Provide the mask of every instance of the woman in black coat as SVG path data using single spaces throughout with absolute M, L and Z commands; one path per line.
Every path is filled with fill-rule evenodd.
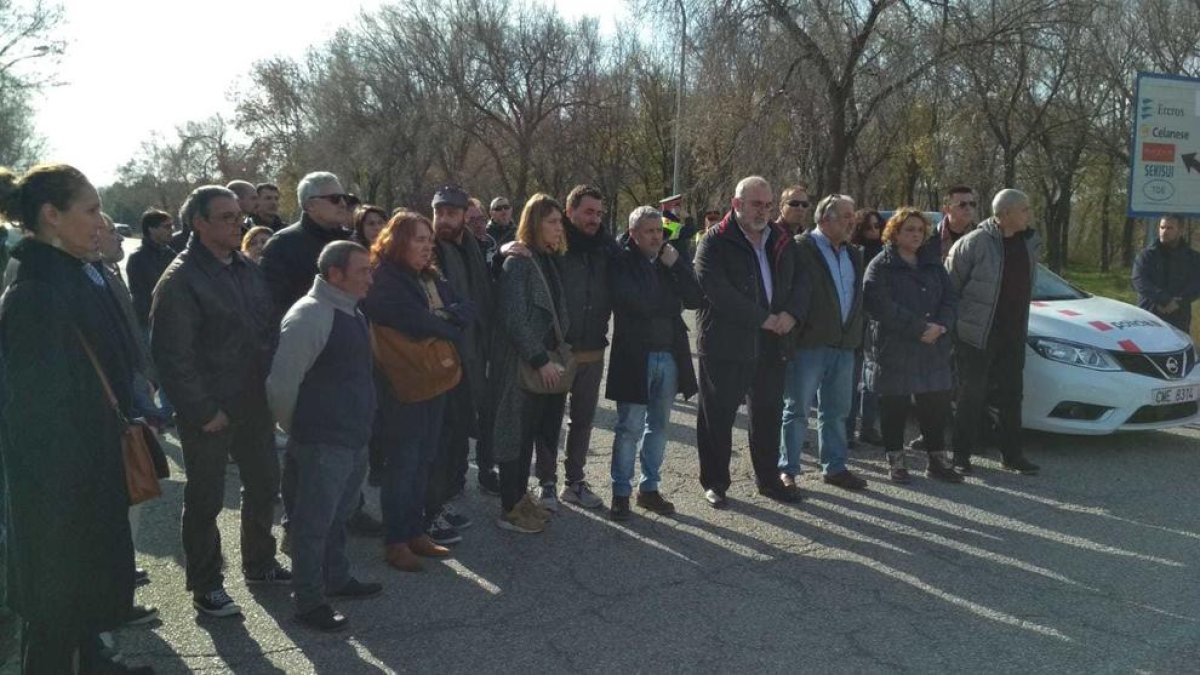
M 893 482 L 909 481 L 904 452 L 904 432 L 911 399 L 915 398 L 918 419 L 929 455 L 926 476 L 953 483 L 963 479 L 951 469 L 944 455 L 944 434 L 949 416 L 953 380 L 951 368 L 951 338 L 946 331 L 954 324 L 957 299 L 945 269 L 937 256 L 921 249 L 931 230 L 930 222 L 917 209 L 905 208 L 899 210 L 886 224 L 883 235 L 884 249 L 867 268 L 864 284 L 865 309 L 869 318 L 870 343 L 865 374 L 867 388 L 879 397 L 883 440 Z
M 447 395 L 443 392 L 426 400 L 407 402 L 399 400 L 388 378 L 377 376 L 380 407 L 373 436 L 384 450 L 385 460 L 380 492 L 385 530 L 385 560 L 400 571 L 418 572 L 423 567 L 418 557 L 442 557 L 449 554 L 448 549 L 433 542 L 426 533 L 425 496 L 431 467 L 440 443 L 439 438 Z M 423 215 L 401 210 L 391 219 L 373 246 L 374 282 L 361 306 L 369 322 L 396 330 L 413 341 L 435 338 L 450 341 L 460 348 L 465 328 L 475 318 L 473 304 L 459 300 L 437 270 L 433 257 L 434 243 L 432 225 Z
M 131 410 L 134 352 L 117 330 L 125 321 L 107 287 L 97 284 L 85 262 L 98 256 L 102 223 L 99 195 L 81 172 L 66 165 L 40 165 L 20 179 L 0 168 L 0 214 L 32 233 L 12 251 L 21 264 L 16 278 L 0 303 L 0 349 L 6 374 L 2 447 L 10 509 L 8 516 L 8 605 L 24 619 L 23 673 L 74 673 L 76 658 L 81 672 L 126 672 L 100 655 L 99 633 L 118 627 L 129 617 L 134 587 L 134 556 L 128 517 L 129 502 L 121 451 L 122 422 L 108 401 L 84 344 L 94 352 L 124 414 Z
M 855 437 L 855 428 L 859 427 L 858 437 L 860 441 L 874 445 L 882 445 L 883 441 L 877 428 L 878 416 L 878 402 L 876 396 L 863 385 L 863 377 L 865 354 L 869 346 L 869 333 L 864 340 L 863 346 L 855 351 L 855 357 L 852 408 L 846 418 L 847 438 L 852 441 Z M 883 221 L 878 211 L 870 209 L 860 209 L 855 213 L 854 230 L 850 242 L 862 249 L 864 265 L 868 264 L 882 251 L 883 245 L 882 237 Z

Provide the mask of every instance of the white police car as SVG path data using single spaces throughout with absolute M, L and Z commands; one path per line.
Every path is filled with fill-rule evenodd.
M 1100 435 L 1118 431 L 1168 428 L 1199 421 L 1200 369 L 1196 368 L 1197 354 L 1190 337 L 1149 312 L 1120 301 L 1090 295 L 1039 265 L 1030 312 L 1024 384 L 1023 423 L 1026 428 L 1069 434 Z

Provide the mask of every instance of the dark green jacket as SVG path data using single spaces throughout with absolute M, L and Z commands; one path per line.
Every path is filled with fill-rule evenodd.
M 853 245 L 845 244 L 855 272 L 855 292 L 853 304 L 846 322 L 842 322 L 839 300 L 830 269 L 816 242 L 808 232 L 796 236 L 800 268 L 806 272 L 808 279 L 807 289 L 809 293 L 806 317 L 797 324 L 795 345 L 796 349 L 813 349 L 827 347 L 851 350 L 861 347 L 864 330 L 863 305 L 863 289 L 864 267 L 861 249 Z

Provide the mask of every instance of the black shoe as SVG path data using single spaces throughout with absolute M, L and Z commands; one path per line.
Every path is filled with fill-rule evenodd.
M 927 467 L 925 474 L 927 478 L 943 482 L 952 483 L 962 483 L 964 479 L 961 475 L 945 464 L 942 459 L 930 454 Z
M 884 444 L 881 434 L 872 427 L 867 427 L 858 434 L 858 438 L 861 442 L 876 446 L 882 447 Z
M 356 536 L 375 538 L 380 537 L 384 534 L 384 528 L 381 522 L 372 516 L 364 510 L 360 508 L 353 514 L 347 522 L 347 532 Z
M 615 521 L 625 521 L 629 519 L 631 515 L 630 502 L 629 497 L 625 497 L 613 496 L 608 515 L 609 519 Z
M 251 574 L 247 573 L 244 578 L 247 585 L 280 585 L 292 583 L 293 577 L 292 572 L 275 562 L 271 567 L 257 574 Z
M 705 499 L 712 508 L 717 509 L 725 509 L 728 505 L 728 501 L 723 491 L 719 491 L 711 489 L 705 492 Z
M 127 618 L 124 625 L 130 626 L 148 624 L 158 619 L 159 614 L 157 608 L 151 605 L 140 605 L 133 605 Z
M 446 546 L 458 543 L 462 541 L 462 536 L 455 527 L 450 524 L 442 514 L 439 514 L 430 524 L 426 529 L 426 533 L 433 542 L 441 546 Z
M 867 488 L 867 481 L 851 473 L 847 468 L 840 472 L 833 474 L 823 476 L 823 482 L 838 487 L 849 490 L 861 490 Z
M 454 508 L 452 504 L 448 503 L 442 507 L 441 517 L 455 529 L 461 531 L 473 526 L 473 521 L 468 517 L 460 513 Z
M 352 578 L 349 582 L 339 590 L 327 594 L 332 597 L 351 599 L 359 599 L 371 597 L 381 594 L 383 590 L 382 584 L 374 582 L 362 582 L 356 579 Z
M 783 503 L 795 503 L 801 501 L 803 497 L 798 489 L 794 486 L 790 487 L 778 483 L 777 485 L 758 486 L 758 494 Z
M 148 572 L 143 568 L 135 568 L 135 586 L 139 587 L 147 585 L 150 583 L 150 578 Z
M 675 506 L 669 501 L 662 497 L 658 491 L 646 492 L 639 491 L 636 498 L 636 504 L 641 508 L 646 509 L 660 515 L 667 516 L 674 515 L 676 511 Z
M 500 486 L 498 474 L 492 470 L 479 472 L 478 479 L 479 490 L 485 494 L 492 496 L 500 496 Z
M 963 456 L 955 455 L 952 461 L 953 469 L 959 474 L 964 476 L 973 474 L 974 469 L 971 463 L 969 456 Z
M 1039 466 L 1027 460 L 1023 457 L 1016 457 L 1016 458 L 1004 460 L 1001 466 L 1005 470 L 1025 475 L 1035 475 L 1041 470 Z
M 297 614 L 296 619 L 308 627 L 325 632 L 332 632 L 341 630 L 347 627 L 348 619 L 339 612 L 335 611 L 328 605 L 322 605 L 302 614 Z
M 196 609 L 211 616 L 222 617 L 234 616 L 241 614 L 241 608 L 231 599 L 223 587 L 206 593 L 193 595 L 193 604 Z

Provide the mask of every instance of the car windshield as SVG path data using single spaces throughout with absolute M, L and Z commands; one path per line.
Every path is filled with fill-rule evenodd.
M 1031 299 L 1035 301 L 1046 301 L 1075 300 L 1090 297 L 1089 294 L 1075 287 L 1065 280 L 1052 272 L 1043 265 L 1039 264 Z

